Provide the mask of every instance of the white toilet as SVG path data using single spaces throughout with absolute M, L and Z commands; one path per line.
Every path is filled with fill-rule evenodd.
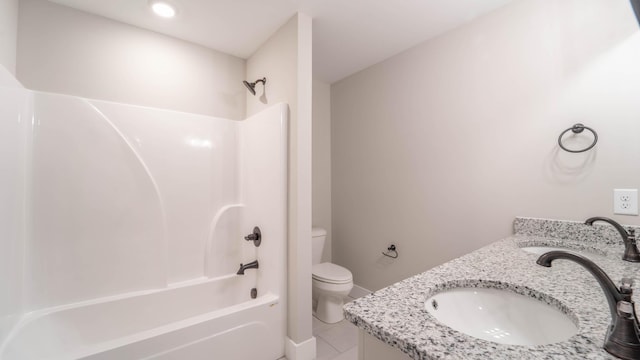
M 326 230 L 321 228 L 312 228 L 312 293 L 313 299 L 318 301 L 315 307 L 314 315 L 320 320 L 326 323 L 335 323 L 341 321 L 344 317 L 342 308 L 344 303 L 344 299 L 350 292 L 353 287 L 353 279 L 352 274 L 348 269 L 332 263 L 327 262 L 321 263 L 321 259 L 326 237 Z

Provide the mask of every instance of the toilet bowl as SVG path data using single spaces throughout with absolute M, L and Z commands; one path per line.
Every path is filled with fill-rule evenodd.
M 344 319 L 343 311 L 344 299 L 350 292 L 353 287 L 353 278 L 351 272 L 347 269 L 341 266 L 328 262 L 320 262 L 320 260 L 326 236 L 326 230 L 315 227 L 312 232 L 313 236 L 313 248 L 312 285 L 313 298 L 318 300 L 314 312 L 314 316 L 325 323 L 335 323 Z

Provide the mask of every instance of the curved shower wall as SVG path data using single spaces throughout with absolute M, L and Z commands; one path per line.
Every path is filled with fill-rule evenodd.
M 158 189 L 166 213 L 167 259 L 167 282 L 172 283 L 184 281 L 205 276 L 202 260 L 209 234 L 211 219 L 223 206 L 237 203 L 239 194 L 238 174 L 238 122 L 198 115 L 141 107 L 131 106 L 92 100 L 91 104 L 120 131 L 145 164 Z
M 32 310 L 130 291 L 162 287 L 166 282 L 166 250 L 162 199 L 143 161 L 130 147 L 120 133 L 84 100 L 68 96 L 33 93 L 34 118 L 32 147 L 31 234 L 26 245 L 26 309 Z
M 27 244 L 27 277 L 32 280 L 26 289 L 28 309 L 35 309 L 135 290 L 157 288 L 173 283 L 228 274 L 235 271 L 240 262 L 251 262 L 257 253 L 251 244 L 241 240 L 256 225 L 249 219 L 266 218 L 274 212 L 280 193 L 271 190 L 275 186 L 284 191 L 285 181 L 274 169 L 273 159 L 283 159 L 286 155 L 282 146 L 268 146 L 275 140 L 284 140 L 282 112 L 286 105 L 277 106 L 243 122 L 237 122 L 203 116 L 44 93 L 34 93 L 34 111 L 32 167 L 33 171 L 32 235 Z M 265 220 L 266 234 L 272 234 L 270 222 Z

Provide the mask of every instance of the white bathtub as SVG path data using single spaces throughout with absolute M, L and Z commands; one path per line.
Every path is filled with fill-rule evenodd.
M 250 299 L 250 290 L 255 281 L 255 275 L 230 275 L 204 281 L 176 286 L 164 290 L 142 292 L 42 310 L 26 315 L 13 330 L 1 348 L 0 356 L 2 360 L 76 359 L 111 359 L 115 360 L 138 359 L 230 360 L 235 359 L 277 359 L 284 354 L 285 325 L 283 319 L 284 305 L 279 297 L 273 294 L 263 294 L 254 299 Z

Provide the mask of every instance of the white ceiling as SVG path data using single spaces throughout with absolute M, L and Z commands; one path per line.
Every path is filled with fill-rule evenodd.
M 152 14 L 148 6 L 148 0 L 50 0 L 57 3 L 189 41 L 246 59 L 282 25 L 298 11 L 306 13 L 314 19 L 313 28 L 314 75 L 325 81 L 332 83 L 376 63 L 504 5 L 513 0 L 169 0 L 179 8 L 178 17 L 169 20 L 159 18 Z

